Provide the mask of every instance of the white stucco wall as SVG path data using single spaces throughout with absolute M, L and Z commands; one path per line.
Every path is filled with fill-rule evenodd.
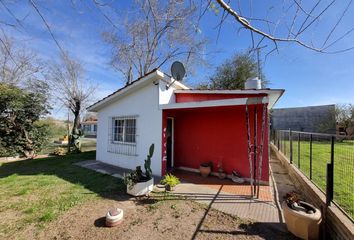
M 162 112 L 159 108 L 159 97 L 160 87 L 152 82 L 148 82 L 147 85 L 139 89 L 133 91 L 128 95 L 122 98 L 98 111 L 97 144 L 97 160 L 110 164 L 125 168 L 134 169 L 139 165 L 144 169 L 144 161 L 148 152 L 149 147 L 153 142 L 155 145 L 155 149 L 152 161 L 152 170 L 154 175 L 161 175 L 161 151 L 162 119 Z M 109 137 L 109 132 L 111 129 L 112 117 L 127 116 L 132 116 L 137 114 L 136 127 L 137 156 L 131 156 L 109 152 L 108 153 Z
M 174 90 L 175 90 L 174 86 L 170 86 L 167 90 L 166 88 L 167 84 L 165 82 L 161 81 L 160 80 L 159 89 L 159 104 L 166 104 L 175 103 L 175 99 Z

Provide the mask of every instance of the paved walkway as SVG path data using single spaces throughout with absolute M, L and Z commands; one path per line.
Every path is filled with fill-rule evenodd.
M 121 178 L 121 180 L 124 176 L 124 174 L 130 173 L 132 170 L 115 166 L 101 162 L 94 160 L 86 160 L 88 161 L 83 161 L 75 163 L 75 165 L 76 165 L 99 172 L 103 174 L 107 174 L 117 178 Z M 160 182 L 161 178 L 161 177 L 158 176 L 154 176 L 154 180 L 156 184 L 157 183 Z
M 282 222 L 281 214 L 277 206 L 273 200 L 274 199 L 272 191 L 274 187 L 270 186 L 261 186 L 259 198 L 251 198 L 251 190 L 249 185 L 241 185 L 233 183 L 231 180 L 220 180 L 216 177 L 203 178 L 194 173 L 188 173 L 188 177 L 183 175 L 187 174 L 178 172 L 175 174 L 184 182 L 176 187 L 174 194 L 175 194 L 187 197 L 201 203 L 208 204 L 209 206 L 225 213 L 237 216 L 243 219 L 249 219 L 257 222 L 276 223 Z
M 277 227 L 278 229 L 285 230 L 285 226 L 280 205 L 283 197 L 287 192 L 295 190 L 294 184 L 292 184 L 286 171 L 282 166 L 279 160 L 272 156 L 270 161 L 271 177 L 270 186 L 261 186 L 259 198 L 252 198 L 250 195 L 250 185 L 239 185 L 234 183 L 230 180 L 221 180 L 216 177 L 203 178 L 196 173 L 177 172 L 175 173 L 183 182 L 175 188 L 174 194 L 186 197 L 201 203 L 207 204 L 210 208 L 214 208 L 220 211 L 245 219 L 249 219 L 257 222 L 268 223 Z M 118 178 L 122 178 L 124 174 L 132 170 L 125 169 L 102 163 L 97 161 L 92 160 L 77 163 L 75 164 L 104 174 L 108 174 Z M 159 182 L 159 177 L 155 177 L 155 183 Z

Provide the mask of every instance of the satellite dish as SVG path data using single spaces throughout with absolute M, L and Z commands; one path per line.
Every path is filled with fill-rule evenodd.
M 177 61 L 173 62 L 173 63 L 171 67 L 171 72 L 172 76 L 175 80 L 180 81 L 184 78 L 186 72 L 184 67 L 182 63 L 178 61 Z

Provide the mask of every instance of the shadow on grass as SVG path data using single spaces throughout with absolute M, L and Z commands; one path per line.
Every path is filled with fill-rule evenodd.
M 103 174 L 74 165 L 74 163 L 85 160 L 90 160 L 95 159 L 95 151 L 88 152 L 84 152 L 79 154 L 72 154 L 64 156 L 52 157 L 26 160 L 14 162 L 2 163 L 0 167 L 0 179 L 13 175 L 54 175 L 66 181 L 80 185 L 104 198 L 108 198 L 120 201 L 123 201 L 129 198 L 125 193 L 125 188 L 123 180 L 112 177 L 112 176 Z

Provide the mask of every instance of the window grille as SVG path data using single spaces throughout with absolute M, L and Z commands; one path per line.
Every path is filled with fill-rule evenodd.
M 121 116 L 115 117 L 110 118 L 111 123 L 110 124 L 111 128 L 109 130 L 108 148 L 108 152 L 119 154 L 135 156 L 137 155 L 137 151 L 136 147 L 137 141 L 137 131 L 136 122 L 137 116 Z

